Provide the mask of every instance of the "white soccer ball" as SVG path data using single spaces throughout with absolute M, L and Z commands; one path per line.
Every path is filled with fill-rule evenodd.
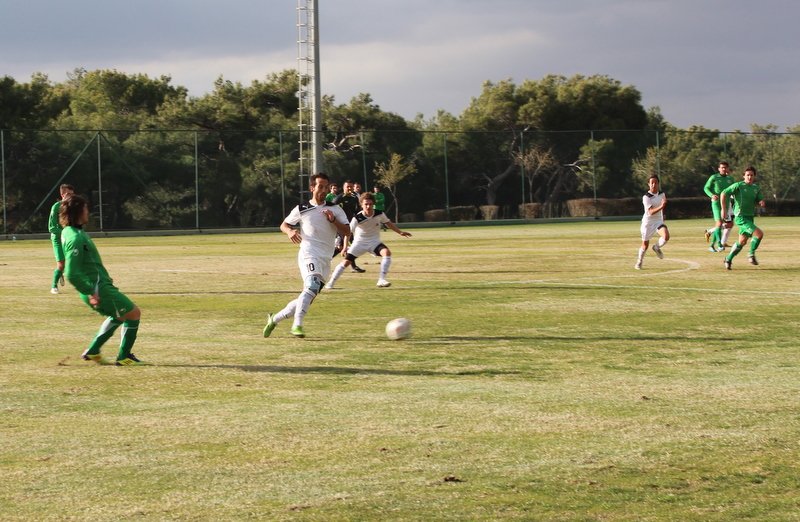
M 388 322 L 386 325 L 385 331 L 388 338 L 392 340 L 399 340 L 408 338 L 411 334 L 411 322 L 405 318 L 397 318 Z

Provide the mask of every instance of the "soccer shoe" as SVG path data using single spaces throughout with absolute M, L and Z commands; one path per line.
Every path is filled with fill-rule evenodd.
M 303 330 L 302 326 L 293 326 L 290 331 L 290 333 L 294 336 L 298 338 L 304 338 L 305 336 L 304 330 Z
M 732 270 L 732 261 L 725 259 L 724 261 L 724 265 L 727 270 Z
M 720 251 L 714 245 L 710 245 L 708 249 L 709 252 L 716 253 Z
M 65 286 L 65 280 L 63 274 L 59 277 L 59 282 L 60 286 Z
M 392 284 L 388 281 L 384 279 L 379 279 L 377 282 L 376 286 L 381 288 L 390 287 L 391 285 Z
M 266 325 L 263 330 L 263 337 L 268 338 L 277 325 L 277 322 L 274 321 L 272 314 L 267 314 L 267 321 Z
M 143 366 L 148 363 L 139 360 L 135 355 L 131 353 L 125 358 L 116 360 L 116 366 Z
M 723 250 L 725 248 L 731 248 L 732 245 L 731 245 L 727 243 L 723 243 L 722 246 Z
M 708 230 L 704 230 L 704 233 L 706 242 L 709 242 L 710 240 L 711 234 Z
M 638 261 L 635 265 L 634 268 L 637 270 L 641 270 L 642 268 L 642 261 Z
M 56 287 L 52 287 L 50 291 L 51 294 L 59 294 L 59 289 Z
M 362 273 L 366 272 L 366 270 L 360 267 L 353 265 L 352 270 L 353 273 Z
M 659 259 L 663 259 L 664 257 L 663 253 L 660 247 L 656 244 L 657 245 L 653 245 L 652 249 L 653 251 Z
M 325 289 L 333 289 L 334 287 L 333 283 L 331 281 L 324 286 Z
M 99 365 L 107 365 L 111 363 L 104 359 L 102 355 L 98 353 L 96 354 L 87 354 L 85 351 L 81 356 L 83 360 L 93 362 Z
M 748 261 L 751 265 L 755 265 L 755 266 L 759 265 L 759 264 L 755 256 L 753 255 L 749 255 L 748 257 Z

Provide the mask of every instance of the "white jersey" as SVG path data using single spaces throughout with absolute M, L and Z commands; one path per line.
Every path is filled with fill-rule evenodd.
M 642 220 L 642 225 L 648 225 L 656 223 L 663 223 L 664 219 L 663 214 L 663 210 L 651 215 L 649 211 L 654 207 L 660 206 L 665 196 L 663 192 L 659 192 L 654 194 L 647 192 L 643 197 L 644 214 Z
M 665 196 L 663 192 L 655 194 L 647 192 L 643 197 L 644 214 L 642 220 L 640 229 L 641 235 L 643 241 L 648 241 L 650 237 L 656 234 L 657 230 L 663 226 L 665 226 L 663 218 L 663 210 L 651 215 L 649 212 L 650 208 L 660 206 Z
M 367 252 L 375 253 L 374 251 L 381 243 L 380 235 L 382 226 L 391 220 L 381 211 L 375 210 L 372 216 L 366 216 L 362 211 L 357 213 L 350 222 L 350 228 L 354 238 L 351 246 L 349 247 L 348 252 L 357 257 Z
M 319 273 L 326 278 L 329 271 L 330 260 L 334 253 L 335 243 L 337 232 L 335 225 L 329 222 L 322 210 L 330 210 L 333 214 L 336 221 L 347 225 L 347 218 L 341 207 L 328 203 L 316 206 L 309 202 L 297 206 L 291 211 L 284 221 L 290 225 L 295 226 L 300 225 L 301 240 L 298 255 L 298 262 L 302 272 L 305 271 Z M 313 269 L 313 265 L 319 265 L 317 269 Z M 310 270 L 308 264 L 312 264 Z

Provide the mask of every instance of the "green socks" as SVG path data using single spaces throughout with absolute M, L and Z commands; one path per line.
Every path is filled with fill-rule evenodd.
M 62 271 L 57 268 L 53 272 L 52 288 L 56 288 L 60 279 L 62 275 Z
M 94 355 L 100 353 L 100 350 L 104 343 L 111 337 L 122 322 L 108 316 L 102 324 L 94 339 L 85 353 L 87 355 Z
M 749 253 L 750 256 L 753 256 L 760 243 L 761 240 L 759 238 L 753 237 L 751 241 Z
M 732 246 L 731 251 L 726 258 L 727 261 L 732 261 L 733 258 L 741 251 L 742 247 L 739 243 L 738 241 Z
M 122 338 L 118 354 L 117 360 L 121 360 L 127 358 L 130 354 L 137 337 L 139 322 L 139 320 L 128 320 L 123 323 L 122 334 Z

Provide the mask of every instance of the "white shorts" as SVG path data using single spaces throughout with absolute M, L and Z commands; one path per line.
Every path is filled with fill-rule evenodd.
M 330 273 L 331 258 L 305 257 L 301 255 L 298 256 L 298 267 L 299 265 L 301 279 L 305 281 L 308 276 L 314 274 L 318 275 L 323 281 L 327 280 Z
M 348 253 L 355 257 L 359 257 L 366 253 L 369 253 L 373 255 L 377 255 L 374 251 L 381 245 L 385 246 L 379 239 L 378 240 L 368 241 L 355 241 L 348 249 Z
M 643 222 L 640 228 L 641 233 L 642 241 L 648 241 L 652 236 L 656 234 L 658 229 L 663 226 L 666 226 L 663 221 L 652 221 L 654 222 L 645 223 Z

